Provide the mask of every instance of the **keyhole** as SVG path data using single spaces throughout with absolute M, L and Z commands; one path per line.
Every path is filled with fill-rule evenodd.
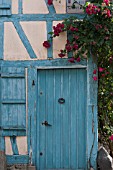
M 44 155 L 42 154 L 44 153 L 40 152 L 40 156 Z
M 33 87 L 35 85 L 35 81 L 33 79 L 32 84 Z

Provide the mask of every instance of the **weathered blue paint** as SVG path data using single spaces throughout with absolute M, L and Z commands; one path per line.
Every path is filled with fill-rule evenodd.
M 4 46 L 3 48 L 4 40 L 4 23 L 2 22 L 0 22 L 0 60 L 3 59 L 3 52 Z
M 21 39 L 31 58 L 37 58 L 19 22 L 22 21 L 47 21 L 47 32 L 52 32 L 52 21 L 60 21 L 71 16 L 76 16 L 80 19 L 84 18 L 84 14 L 56 14 L 53 6 L 47 6 L 50 14 L 22 14 L 22 0 L 19 0 L 19 14 L 11 15 L 10 0 L 0 0 L 0 2 L 5 2 L 0 5 L 0 15 L 2 16 L 0 19 L 0 67 L 1 65 L 0 89 L 0 150 L 5 151 L 5 147 L 4 136 L 10 136 L 12 141 L 13 153 L 18 154 L 18 149 L 16 145 L 16 137 L 14 140 L 14 136 L 26 136 L 26 129 L 27 127 L 28 146 L 29 155 L 22 156 L 20 155 L 7 156 L 7 160 L 8 164 L 24 163 L 28 163 L 39 166 L 49 168 L 52 164 L 59 168 L 64 166 L 65 168 L 72 167 L 78 169 L 83 166 L 85 170 L 89 170 L 91 166 L 96 170 L 97 142 L 98 139 L 97 134 L 97 82 L 93 82 L 92 75 L 93 70 L 96 66 L 90 59 L 87 64 L 86 60 L 73 64 L 68 62 L 68 59 L 52 59 L 52 50 L 48 49 L 48 60 L 40 61 L 2 61 L 3 57 L 3 50 L 4 22 L 13 22 L 14 25 Z M 72 98 L 68 102 L 69 105 L 55 107 L 55 103 L 61 92 L 65 94 L 65 98 Z M 27 79 L 28 85 L 28 114 L 26 112 L 25 105 L 26 107 L 25 86 L 25 68 L 28 68 L 28 75 Z M 63 67 L 68 66 L 73 67 L 75 64 L 77 73 L 70 71 L 70 69 L 61 69 L 56 71 L 44 70 L 42 68 L 57 67 Z M 51 129 L 46 129 L 39 123 L 45 120 L 43 118 L 47 118 L 48 122 L 56 124 Z M 36 151 L 36 148 L 45 149 L 45 142 L 47 146 L 45 151 L 47 154 L 40 158 L 40 150 Z M 79 99 L 85 108 L 86 105 L 86 115 L 82 115 L 82 110 L 79 106 Z M 39 93 L 41 87 L 44 88 L 46 95 L 45 97 Z M 86 89 L 88 94 L 84 97 L 88 99 L 83 101 L 83 95 L 86 94 Z M 27 114 L 28 126 L 26 127 L 26 114 Z M 76 85 L 78 81 L 83 82 L 79 85 Z M 77 74 L 77 80 L 72 78 Z M 57 79 L 57 85 L 54 89 L 54 85 Z M 65 140 L 65 145 L 63 145 L 63 137 Z M 55 142 L 56 147 L 51 148 Z M 87 67 L 87 76 L 85 68 L 80 67 Z M 75 125 L 80 130 L 76 131 Z M 39 74 L 45 74 L 42 78 Z M 82 69 L 84 73 L 79 73 Z M 78 109 L 79 114 L 75 112 Z M 73 142 L 72 141 L 76 142 L 75 147 Z M 42 110 L 43 114 L 39 114 Z M 76 113 L 76 116 L 71 113 Z M 80 126 L 83 125 L 83 130 Z M 79 145 L 80 151 L 77 146 L 77 145 Z M 19 97 L 20 93 L 23 95 Z M 51 98 L 47 99 L 49 95 Z M 43 83 L 47 83 L 47 86 Z M 85 85 L 81 87 L 85 82 Z M 63 88 L 64 84 L 66 88 Z M 76 91 L 77 87 L 79 91 Z M 55 97 L 53 94 L 55 91 Z M 65 126 L 68 124 L 69 122 L 69 126 Z M 45 165 L 45 159 L 47 160 Z M 71 133 L 74 134 L 72 137 Z M 84 137 L 86 140 L 83 139 L 83 135 Z M 78 101 L 74 103 L 73 101 Z M 83 132 L 85 132 L 85 137 Z
M 10 139 L 12 147 L 13 155 L 19 155 L 17 144 L 16 138 L 17 137 L 13 136 L 11 137 L 10 138 Z
M 37 88 L 36 90 L 37 76 L 37 70 L 33 68 L 28 68 L 28 125 L 29 123 L 28 128 L 28 142 L 29 158 L 29 163 L 35 165 L 36 151 L 35 153 L 36 149 L 35 145 L 36 139 L 38 136 L 36 134 L 36 106 L 37 108 L 36 104 Z
M 19 14 L 22 14 L 23 12 L 22 0 L 19 0 L 19 4 L 18 8 Z
M 50 57 L 50 59 L 53 58 L 53 40 L 51 38 L 51 48 L 49 48 L 47 49 L 48 53 L 47 55 L 49 59 Z M 47 33 L 48 33 L 53 31 L 52 27 L 53 29 L 53 22 L 52 21 L 48 21 L 47 24 Z M 51 35 L 47 34 L 47 40 L 50 39 Z
M 24 69 L 13 67 L 2 67 L 1 74 L 1 86 L 2 90 L 1 95 L 1 109 L 2 114 L 1 121 L 1 126 L 3 127 L 7 126 L 14 127 L 19 127 L 17 126 L 25 127 L 26 125 L 26 113 L 25 100 L 26 96 L 25 91 L 25 77 L 21 75 L 26 73 L 22 72 L 24 71 Z M 18 75 L 19 72 L 19 77 Z
M 11 165 L 10 164 L 12 165 L 13 164 L 28 164 L 29 160 L 29 156 L 27 155 L 16 155 L 10 156 L 8 155 L 6 156 L 7 160 L 7 164 Z
M 90 167 L 94 167 L 92 168 L 96 169 L 96 162 L 98 146 L 98 124 L 97 119 L 98 121 L 97 114 L 97 90 L 98 82 L 93 80 L 92 74 L 94 69 L 96 68 L 96 64 L 94 63 L 92 59 L 89 59 L 88 63 L 88 67 L 87 82 L 88 87 L 87 90 L 87 154 L 88 168 Z
M 51 66 L 55 67 L 59 66 L 58 67 L 68 66 L 72 67 L 74 66 L 81 67 L 79 66 L 83 67 L 81 66 L 85 67 L 83 66 L 87 67 L 87 60 L 81 60 L 81 62 L 77 63 L 79 62 L 71 63 L 67 60 L 69 59 L 53 59 L 49 60 L 49 59 L 47 60 L 40 60 L 36 61 L 38 60 L 32 61 L 34 60 L 30 61 L 1 61 L 0 59 L 0 65 L 3 67 L 22 67 L 29 68 L 36 67 L 34 68 L 38 67 L 36 68 L 41 67 L 51 67 Z
M 86 153 L 86 113 L 87 83 L 86 85 L 87 78 L 86 69 L 54 69 L 52 70 L 38 70 L 37 95 L 37 135 L 39 132 L 39 138 L 36 140 L 39 140 L 39 146 L 36 141 L 37 154 L 36 159 L 39 159 L 39 164 L 36 165 L 38 169 L 86 169 L 86 159 L 85 161 Z M 59 98 L 65 98 L 65 104 L 59 104 L 58 101 Z M 42 124 L 45 120 L 49 122 L 52 126 L 46 127 Z M 43 155 L 41 157 L 40 154 L 42 151 Z M 84 141 L 82 139 L 83 137 Z
M 13 159 L 15 164 L 17 162 L 24 163 L 26 163 L 26 156 L 21 158 L 21 156 L 12 158 L 15 155 L 18 155 L 18 149 L 16 141 L 16 137 L 19 136 L 26 136 L 26 93 L 25 74 L 25 68 L 23 67 L 11 67 L 3 66 L 5 67 L 1 67 L 0 74 L 1 75 L 0 80 L 0 86 L 2 90 L 1 89 L 0 106 L 1 110 L 0 119 L 0 132 L 2 137 L 0 137 L 0 143 L 1 147 L 0 150 L 6 151 L 5 150 L 4 136 L 9 136 L 11 141 L 13 153 L 14 155 L 8 158 L 8 163 L 11 164 Z M 23 159 L 22 161 L 22 158 L 25 158 L 25 160 Z
M 55 14 L 56 13 L 55 9 L 53 5 L 48 5 L 48 0 L 45 0 L 48 10 L 50 14 Z
M 29 162 L 34 164 L 35 166 L 36 160 L 35 162 L 36 154 L 35 149 L 36 151 L 36 149 L 34 144 L 36 140 L 36 136 L 33 134 L 36 134 L 36 103 L 37 95 L 36 97 L 37 87 L 37 70 L 38 68 L 53 67 L 53 68 L 58 66 L 59 67 L 68 66 L 73 67 L 74 65 L 77 67 L 87 67 L 87 108 L 86 117 L 87 121 L 86 128 L 87 132 L 86 141 L 86 148 L 87 146 L 86 155 L 86 162 L 89 163 L 90 168 L 90 164 L 96 170 L 96 164 L 97 144 L 97 106 L 96 108 L 97 101 L 96 97 L 97 87 L 97 82 L 94 82 L 92 78 L 92 71 L 95 66 L 91 60 L 87 65 L 86 61 L 82 61 L 79 65 L 76 63 L 71 65 L 68 61 L 67 59 L 55 59 L 57 60 L 33 61 L 22 61 L 24 62 L 18 61 L 0 61 L 2 68 L 7 69 L 5 68 L 9 67 L 11 68 L 7 71 L 10 73 L 4 72 L 2 70 L 2 75 L 5 79 L 10 76 L 14 77 L 16 76 L 15 69 L 16 66 L 17 70 L 21 67 L 23 67 L 23 73 L 24 71 L 25 67 L 28 67 L 28 120 L 29 124 L 28 129 L 28 138 L 29 158 Z M 25 129 L 21 130 L 22 127 L 18 127 L 18 130 L 14 130 L 14 131 L 9 128 L 10 130 L 7 129 L 2 132 L 1 133 L 5 134 L 2 136 L 8 136 L 8 132 L 12 137 L 14 133 L 17 136 L 22 136 L 26 134 Z M 20 71 L 18 71 L 18 75 L 21 75 L 18 77 L 23 77 L 22 80 L 26 76 L 23 74 L 23 76 L 22 75 Z M 2 141 L 0 137 L 0 139 L 2 142 L 2 148 L 4 149 L 3 144 L 4 146 L 4 140 L 2 137 Z M 36 85 L 32 86 L 32 82 L 34 79 L 35 84 Z M 4 101 L 3 99 L 3 102 L 11 102 L 10 100 Z M 18 101 L 23 103 L 25 102 L 23 101 Z M 37 165 L 38 163 L 39 159 L 37 159 Z M 12 70 L 14 72 L 11 74 Z M 38 144 L 38 139 L 37 141 L 37 146 Z M 37 133 L 37 137 L 39 138 L 38 135 Z M 37 132 L 39 131 L 37 128 Z M 54 158 L 53 163 L 55 160 Z M 91 85 L 88 84 L 92 83 L 91 84 Z M 95 96 L 95 98 L 92 97 Z M 32 137 L 35 136 L 35 138 Z M 86 170 L 88 169 L 87 167 Z M 37 157 L 38 158 L 38 154 Z
M 17 21 L 54 21 L 52 20 L 56 21 L 60 21 L 65 19 L 66 18 L 70 18 L 68 17 L 74 16 L 78 18 L 79 19 L 83 19 L 84 15 L 85 14 L 78 15 L 80 14 L 52 14 L 54 15 L 48 14 L 20 14 L 16 15 L 18 14 L 14 14 L 8 17 L 1 17 L 0 20 L 6 22 L 12 21 L 12 22 L 16 20 Z
M 16 29 L 18 34 L 24 45 L 27 51 L 30 56 L 30 58 L 37 58 L 36 54 L 34 52 L 34 50 L 33 50 L 31 45 L 29 41 L 22 28 L 19 22 L 15 21 L 13 23 Z
M 11 0 L 0 0 L 0 16 L 7 16 L 11 15 Z

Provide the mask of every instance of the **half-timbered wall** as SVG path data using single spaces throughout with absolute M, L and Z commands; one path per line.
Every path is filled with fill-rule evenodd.
M 55 14 L 62 14 L 66 14 L 66 1 L 62 0 L 60 4 L 59 1 L 54 0 L 54 7 L 50 6 L 52 7 L 47 6 L 46 1 L 42 0 L 39 2 L 38 0 L 34 0 L 33 2 L 30 0 L 22 0 L 24 1 L 18 0 L 11 0 L 11 11 L 12 17 L 14 13 L 14 17 L 10 20 L 4 22 L 4 47 L 3 56 L 4 60 L 31 60 L 29 59 L 42 60 L 49 58 L 47 57 L 54 58 L 58 58 L 58 56 L 59 50 L 64 48 L 64 45 L 66 41 L 66 33 L 62 33 L 62 35 L 58 38 L 56 38 L 53 42 L 53 53 L 49 51 L 48 49 L 49 53 L 48 55 L 47 50 L 42 46 L 43 42 L 47 39 L 48 36 L 47 33 L 52 30 L 52 25 L 56 25 L 58 21 L 54 21 L 54 13 Z M 60 15 L 59 15 L 59 19 L 55 17 L 55 20 L 61 20 Z M 17 15 L 22 15 L 22 17 L 18 18 Z M 52 13 L 53 15 L 49 15 Z M 45 16 L 47 15 L 48 17 Z
M 66 42 L 67 37 L 67 33 L 63 33 L 58 37 L 53 40 L 51 48 L 47 49 L 42 46 L 43 42 L 49 38 L 48 32 L 52 32 L 52 27 L 65 18 L 71 16 L 76 15 L 80 18 L 82 18 L 82 12 L 79 7 L 75 10 L 70 10 L 66 7 L 72 3 L 72 1 L 60 0 L 53 0 L 53 5 L 49 6 L 47 3 L 47 0 L 0 0 L 0 76 L 0 114 L 0 150 L 4 150 L 7 156 L 7 161 L 9 164 L 20 163 L 25 163 L 36 164 L 35 142 L 36 124 L 34 123 L 36 119 L 36 106 L 37 98 L 36 94 L 37 90 L 35 85 L 37 81 L 37 69 L 44 69 L 45 67 L 54 68 L 76 68 L 80 69 L 85 68 L 87 71 L 87 76 L 85 80 L 87 79 L 87 97 L 86 132 L 86 161 L 87 167 L 92 167 L 96 168 L 97 140 L 97 110 L 96 95 L 97 83 L 92 81 L 92 72 L 96 65 L 91 61 L 81 61 L 78 65 L 78 63 L 73 64 L 69 63 L 67 57 L 63 59 L 59 59 L 58 54 L 60 49 L 63 49 Z

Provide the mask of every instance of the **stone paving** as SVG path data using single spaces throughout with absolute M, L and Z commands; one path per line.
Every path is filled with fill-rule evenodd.
M 35 170 L 37 169 L 33 166 L 28 165 L 30 166 L 27 165 L 11 165 L 13 166 L 9 165 L 11 166 L 7 166 L 7 170 Z

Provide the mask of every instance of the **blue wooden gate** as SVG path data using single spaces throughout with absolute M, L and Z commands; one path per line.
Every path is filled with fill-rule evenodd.
M 80 170 L 85 169 L 86 165 L 86 109 L 87 87 L 87 78 L 86 69 L 51 69 L 49 70 L 38 70 L 37 75 L 37 116 L 36 121 L 37 119 L 36 128 L 37 126 L 36 149 L 36 159 L 37 169 L 43 170 L 44 169 L 73 169 Z

